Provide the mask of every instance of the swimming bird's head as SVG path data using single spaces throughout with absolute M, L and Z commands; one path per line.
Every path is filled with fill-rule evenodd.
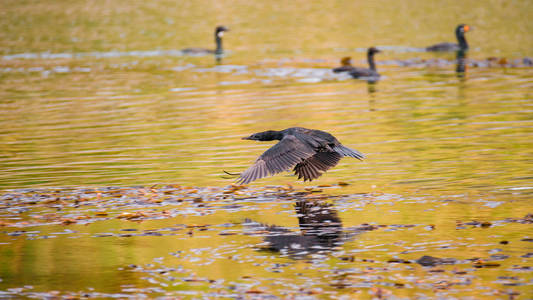
M 224 32 L 229 31 L 229 28 L 228 28 L 224 26 L 217 26 L 215 30 L 215 35 L 218 37 L 222 37 L 224 33 Z
M 255 133 L 247 137 L 241 138 L 244 140 L 250 140 L 265 141 L 280 140 L 284 137 L 283 136 L 279 131 L 268 130 L 270 131 L 258 132 L 260 133 Z
M 467 32 L 471 29 L 468 25 L 464 24 L 461 24 L 457 26 L 456 30 L 456 34 L 463 34 Z
M 378 49 L 374 47 L 370 47 L 369 49 L 368 47 L 367 53 L 370 54 L 380 53 L 381 51 Z

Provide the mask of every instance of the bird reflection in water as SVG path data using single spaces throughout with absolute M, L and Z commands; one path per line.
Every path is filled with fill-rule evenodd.
M 364 224 L 357 227 L 347 228 L 343 229 L 342 223 L 335 208 L 330 203 L 307 200 L 298 200 L 294 206 L 298 220 L 300 232 L 291 231 L 290 229 L 273 225 L 266 225 L 257 223 L 253 223 L 248 220 L 246 226 L 254 230 L 260 230 L 267 233 L 264 239 L 267 244 L 259 250 L 277 252 L 288 255 L 293 258 L 302 258 L 309 254 L 329 252 L 340 246 L 345 242 L 354 238 L 362 232 L 365 231 L 376 229 L 376 226 Z
M 456 53 L 456 71 L 457 77 L 462 78 L 464 78 L 466 74 L 467 66 L 467 51 L 465 50 L 458 50 Z
M 368 81 L 367 86 L 367 90 L 368 94 L 372 96 L 376 91 L 376 84 L 377 84 L 376 82 Z
M 369 97 L 369 111 L 376 111 L 375 105 L 376 101 L 376 87 L 377 83 L 375 82 L 368 81 L 367 84 L 367 90 Z

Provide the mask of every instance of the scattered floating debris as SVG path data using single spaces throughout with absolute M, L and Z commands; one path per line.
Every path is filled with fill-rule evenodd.
M 447 224 L 369 223 L 358 222 L 349 216 L 361 210 L 366 214 L 390 205 L 426 205 L 423 210 L 449 201 L 421 199 L 403 199 L 399 195 L 375 194 L 342 194 L 344 184 L 340 182 L 300 189 L 289 186 L 271 186 L 255 188 L 233 184 L 220 188 L 207 188 L 160 184 L 150 186 L 126 187 L 18 189 L 0 193 L 0 245 L 10 246 L 21 242 L 30 243 L 34 240 L 69 239 L 94 239 L 101 243 L 162 243 L 172 241 L 166 254 L 159 251 L 148 263 L 128 258 L 120 262 L 115 272 L 129 272 L 128 278 L 138 278 L 143 284 L 125 284 L 118 294 L 106 294 L 94 290 L 37 292 L 30 288 L 13 286 L 0 293 L 14 297 L 53 297 L 72 298 L 93 297 L 146 298 L 169 297 L 272 297 L 276 295 L 305 295 L 311 297 L 352 295 L 392 297 L 399 290 L 415 291 L 429 297 L 436 291 L 470 295 L 477 288 L 486 288 L 481 276 L 493 276 L 493 282 L 499 286 L 516 289 L 509 293 L 523 293 L 532 283 L 527 279 L 532 267 L 524 263 L 533 253 L 523 251 L 519 254 L 506 253 L 508 246 L 494 247 L 499 245 L 518 244 L 533 241 L 529 236 L 516 237 L 504 235 L 499 230 L 505 226 L 530 226 L 532 214 L 517 218 L 470 220 Z M 244 274 L 231 281 L 214 276 L 210 268 L 226 265 L 229 260 Z M 472 258 L 443 258 L 427 255 L 414 259 L 411 255 L 422 252 L 442 253 L 458 248 L 481 256 Z M 256 213 L 266 206 L 277 206 L 285 221 L 292 219 L 292 223 L 269 224 L 269 218 Z M 443 230 L 453 230 L 450 238 L 440 239 L 434 233 Z M 266 271 L 276 282 L 275 286 L 269 285 L 271 281 L 256 275 Z M 478 241 L 465 231 L 483 232 L 484 239 Z M 232 216 L 220 224 L 219 214 Z M 298 283 L 299 278 L 307 278 L 305 288 Z M 263 219 L 256 221 L 246 218 L 250 214 Z M 456 227 L 464 227 L 464 231 L 454 232 Z M 395 238 L 377 238 L 386 234 Z M 388 242 L 375 243 L 376 238 Z M 319 281 L 313 274 L 321 273 Z M 183 287 L 194 288 L 189 293 Z M 413 274 L 414 267 L 420 270 Z
M 458 261 L 457 260 L 452 258 L 439 258 L 425 255 L 415 261 L 419 264 L 423 266 L 432 266 L 448 264 L 454 264 Z

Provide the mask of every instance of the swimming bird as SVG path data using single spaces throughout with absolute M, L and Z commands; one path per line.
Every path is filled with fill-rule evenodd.
M 370 68 L 366 68 L 352 67 L 354 68 L 349 71 L 349 74 L 354 78 L 359 78 L 363 77 L 376 78 L 380 76 L 381 75 L 377 72 L 374 60 L 374 55 L 377 53 L 381 52 L 381 51 L 374 47 L 372 47 L 367 50 L 367 57 L 368 63 Z
M 217 26 L 215 29 L 215 34 L 214 32 L 215 38 L 216 48 L 215 50 L 202 48 L 190 48 L 182 49 L 181 52 L 186 55 L 200 55 L 215 54 L 216 60 L 220 60 L 223 54 L 222 38 L 225 32 L 230 30 L 227 27 L 223 26 Z
M 456 51 L 460 50 L 465 51 L 469 49 L 469 47 L 465 37 L 465 33 L 469 31 L 470 27 L 465 24 L 459 24 L 456 28 L 455 33 L 459 44 L 446 42 L 433 45 L 426 48 L 426 51 L 443 52 Z
M 331 70 L 335 73 L 347 72 L 353 70 L 354 68 L 351 63 L 351 57 L 347 56 L 349 57 L 343 57 L 340 62 L 341 62 L 341 66 L 333 69 Z
M 321 176 L 322 173 L 335 166 L 342 157 L 352 157 L 361 160 L 365 157 L 359 151 L 343 146 L 334 136 L 324 131 L 308 129 L 300 127 L 293 127 L 279 131 L 270 130 L 253 134 L 242 139 L 249 140 L 266 141 L 279 140 L 279 142 L 267 150 L 256 160 L 254 164 L 241 174 L 237 182 L 241 184 L 247 184 L 255 180 L 279 173 L 283 171 L 288 171 L 291 167 L 300 180 L 303 176 L 304 181 L 311 181 Z

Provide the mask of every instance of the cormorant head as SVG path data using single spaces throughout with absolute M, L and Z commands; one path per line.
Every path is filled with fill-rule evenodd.
M 459 24 L 461 25 L 458 25 L 456 29 L 456 33 L 457 35 L 461 34 L 462 35 L 470 30 L 470 27 L 468 25 L 464 24 Z
M 374 47 L 371 47 L 369 48 L 367 53 L 369 54 L 373 54 L 381 52 L 380 50 Z
M 282 136 L 281 132 L 270 130 L 269 131 L 259 132 L 260 133 L 255 133 L 247 137 L 241 138 L 244 140 L 251 140 L 264 141 L 281 140 Z
M 224 26 L 217 26 L 215 30 L 215 35 L 218 37 L 222 37 L 224 33 L 224 32 L 229 31 L 229 28 L 228 28 Z

